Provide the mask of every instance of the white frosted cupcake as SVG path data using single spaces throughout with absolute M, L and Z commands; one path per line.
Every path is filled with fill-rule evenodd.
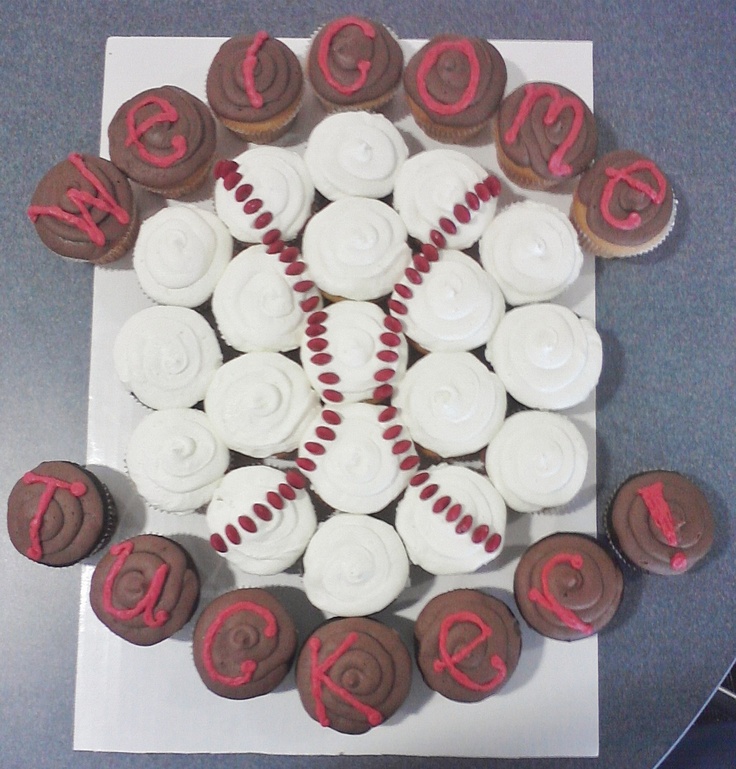
M 224 224 L 213 213 L 191 206 L 175 205 L 160 210 L 142 223 L 133 253 L 133 266 L 142 289 L 150 298 L 159 303 L 193 308 L 201 305 L 209 299 L 217 282 L 231 259 L 233 251 L 233 240 Z
M 301 362 L 308 379 L 323 401 L 332 403 L 385 400 L 392 395 L 395 384 L 400 381 L 406 370 L 408 355 L 408 345 L 402 332 L 396 330 L 396 321 L 388 316 L 374 303 L 345 300 L 334 304 L 309 316 L 301 347 Z
M 304 159 L 317 190 L 330 201 L 352 196 L 371 198 L 383 198 L 392 192 L 397 173 L 408 156 L 408 149 L 401 134 L 391 121 L 382 114 L 362 111 L 338 112 L 327 116 L 315 126 L 308 139 Z
M 293 565 L 303 553 L 317 526 L 317 519 L 311 499 L 306 491 L 304 478 L 296 471 L 284 472 L 261 464 L 232 470 L 225 475 L 208 506 L 206 516 L 212 547 L 236 567 L 250 574 L 271 575 L 283 571 Z
M 393 204 L 403 220 L 410 235 L 425 243 L 432 243 L 440 248 L 461 249 L 467 248 L 477 242 L 495 214 L 497 197 L 500 193 L 500 184 L 497 178 L 489 174 L 474 160 L 462 152 L 448 149 L 437 149 L 420 152 L 408 159 L 402 166 L 395 183 Z
M 409 573 L 409 561 L 400 537 L 392 526 L 373 517 L 336 514 L 320 525 L 308 545 L 304 557 L 304 588 L 310 603 L 328 614 L 345 617 L 369 615 L 382 610 L 395 600 L 407 584 Z
M 407 231 L 400 217 L 391 207 L 380 201 L 366 198 L 348 197 L 331 203 L 312 217 L 305 227 L 302 245 L 303 257 L 317 286 L 329 297 L 359 300 L 372 300 L 387 295 L 411 261 L 411 251 L 407 241 Z
M 303 159 L 293 151 L 274 146 L 259 146 L 250 148 L 232 160 L 220 161 L 215 167 L 216 182 L 214 196 L 216 212 L 236 240 L 249 244 L 261 242 L 269 232 L 278 231 L 281 240 L 288 241 L 295 238 L 311 213 L 314 196 L 314 187 Z
M 228 468 L 230 461 L 229 449 L 218 436 L 206 414 L 196 409 L 167 409 L 152 412 L 145 416 L 131 433 L 125 459 L 128 472 L 140 495 L 153 507 L 172 513 L 190 513 L 207 504 Z
M 407 431 L 398 419 L 396 408 L 363 403 L 351 403 L 323 410 L 304 432 L 299 448 L 297 463 L 309 480 L 313 491 L 327 504 L 342 512 L 357 514 L 370 514 L 379 512 L 397 497 L 405 488 L 419 460 Z
M 216 335 L 205 319 L 192 309 L 174 306 L 154 306 L 134 314 L 122 326 L 114 342 L 113 355 L 115 369 L 121 381 L 141 403 L 155 409 L 192 407 L 203 399 L 213 375 L 222 364 L 222 355 Z
M 546 303 L 536 303 L 515 308 L 506 313 L 486 348 L 486 358 L 500 378 L 510 395 L 522 404 L 535 409 L 565 409 L 582 403 L 594 390 L 600 376 L 602 365 L 602 343 L 593 323 L 561 305 Z
M 395 526 L 407 550 L 410 560 L 431 574 L 440 575 L 472 573 L 497 557 L 501 552 L 504 542 L 506 522 L 506 506 L 502 497 L 485 476 L 465 467 L 447 464 L 441 464 L 419 472 L 411 479 L 409 487 L 397 506 Z
M 585 441 L 576 425 L 567 417 L 556 413 L 532 410 L 518 412 L 507 419 L 491 442 L 486 452 L 485 462 L 488 475 L 510 508 L 518 512 L 529 513 L 562 506 L 570 502 L 581 489 L 587 473 L 588 453 Z
M 308 276 L 305 263 L 299 259 L 299 251 L 294 247 L 287 247 L 279 254 L 269 253 L 268 246 L 256 245 L 246 249 L 233 258 L 215 288 L 212 300 L 212 310 L 219 331 L 228 345 L 241 352 L 264 351 L 288 351 L 298 348 L 305 328 L 307 314 L 322 305 L 321 296 Z
M 410 367 L 399 384 L 392 403 L 400 409 L 401 416 L 416 444 L 439 457 L 448 458 L 475 453 L 486 447 L 505 419 L 507 401 L 506 392 L 499 378 L 470 352 L 433 352 L 419 359 Z
M 296 449 L 305 427 L 315 415 L 318 408 L 318 396 L 310 386 L 302 368 L 293 361 L 278 353 L 268 352 L 245 353 L 227 362 L 217 371 L 210 384 L 204 400 L 205 411 L 217 433 L 229 448 L 246 455 L 259 458 L 286 453 Z
M 406 269 L 402 278 L 395 286 L 388 304 L 390 313 L 402 323 L 405 334 L 422 351 L 468 351 L 487 345 L 505 311 L 505 302 L 500 289 L 493 278 L 472 258 L 460 251 L 452 250 L 437 251 L 433 246 L 424 244 L 421 253 L 414 256 L 412 266 Z
M 517 305 L 550 300 L 557 296 L 578 278 L 583 262 L 583 256 L 575 229 L 566 215 L 552 206 L 534 201 L 528 200 L 513 204 L 499 213 L 491 222 L 480 240 L 480 259 L 483 266 L 496 280 L 509 304 Z

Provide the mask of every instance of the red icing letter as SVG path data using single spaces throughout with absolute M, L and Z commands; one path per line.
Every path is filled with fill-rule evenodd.
M 359 74 L 355 81 L 349 85 L 344 85 L 335 79 L 330 69 L 329 62 L 329 51 L 332 41 L 336 34 L 346 27 L 352 25 L 358 26 L 365 36 L 372 39 L 375 37 L 375 30 L 372 25 L 360 18 L 349 16 L 333 21 L 326 29 L 320 44 L 318 52 L 318 64 L 328 84 L 337 91 L 344 95 L 354 94 L 364 86 L 372 63 L 367 60 L 362 60 L 357 63 Z
M 259 31 L 255 36 L 254 40 L 248 48 L 242 65 L 242 69 L 244 88 L 253 107 L 260 109 L 263 105 L 263 99 L 260 93 L 256 90 L 254 75 L 258 61 L 257 56 L 258 52 L 269 36 L 265 31 Z
M 169 101 L 154 95 L 150 95 L 135 103 L 128 112 L 126 116 L 127 135 L 125 145 L 129 146 L 134 145 L 142 159 L 149 164 L 159 168 L 167 168 L 175 163 L 185 155 L 187 150 L 186 138 L 182 135 L 176 135 L 172 137 L 171 144 L 172 152 L 167 155 L 155 155 L 149 152 L 140 140 L 143 135 L 155 125 L 159 123 L 175 123 L 180 115 Z M 156 105 L 161 110 L 136 125 L 136 116 L 139 110 L 149 105 Z
M 641 216 L 635 211 L 631 211 L 625 219 L 619 219 L 613 216 L 609 209 L 615 187 L 619 182 L 623 182 L 633 189 L 643 193 L 656 205 L 661 205 L 665 197 L 667 183 L 663 175 L 653 162 L 646 160 L 639 160 L 621 169 L 613 168 L 606 168 L 605 172 L 609 178 L 602 192 L 600 206 L 602 215 L 607 223 L 615 228 L 623 230 L 632 230 L 641 225 Z M 650 185 L 630 174 L 641 170 L 646 170 L 652 173 L 657 183 L 658 189 L 654 190 Z
M 431 110 L 442 115 L 452 115 L 461 112 L 470 105 L 477 92 L 479 81 L 480 67 L 476 53 L 471 43 L 466 39 L 455 41 L 445 41 L 438 43 L 429 49 L 420 63 L 417 73 L 417 86 L 420 96 Z M 470 68 L 470 73 L 467 86 L 458 101 L 452 104 L 445 104 L 434 99 L 427 89 L 426 80 L 428 73 L 438 60 L 442 54 L 449 50 L 456 50 L 467 57 Z
M 561 605 L 549 587 L 549 575 L 552 569 L 561 564 L 567 564 L 578 571 L 582 568 L 583 558 L 579 553 L 573 554 L 560 553 L 550 558 L 544 565 L 541 573 L 542 592 L 533 587 L 528 594 L 529 599 L 539 604 L 545 609 L 551 612 L 568 627 L 586 634 L 593 633 L 593 626 L 584 622 L 571 610 Z
M 674 548 L 678 545 L 677 535 L 674 520 L 669 506 L 663 495 L 663 485 L 660 481 L 651 485 L 643 487 L 636 492 L 642 498 L 649 514 L 657 527 L 662 533 L 668 545 Z M 687 560 L 685 554 L 678 550 L 669 561 L 674 570 L 681 571 L 687 567 Z

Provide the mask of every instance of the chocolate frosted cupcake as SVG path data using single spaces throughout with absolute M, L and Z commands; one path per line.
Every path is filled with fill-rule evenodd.
M 522 640 L 518 622 L 509 608 L 501 601 L 480 591 L 471 589 L 457 589 L 437 596 L 427 603 L 418 616 L 414 629 L 417 663 L 425 681 L 430 688 L 448 698 L 460 702 L 477 702 L 490 696 L 500 689 L 516 669 L 521 652 Z
M 68 158 L 54 166 L 41 180 L 35 190 L 27 212 L 40 238 L 49 249 L 62 256 L 95 264 L 105 264 L 121 258 L 132 246 L 138 233 L 139 219 L 131 185 L 126 176 L 112 163 L 99 157 L 72 152 Z
M 623 593 L 623 576 L 618 566 L 604 548 L 591 537 L 575 533 L 556 533 L 536 542 L 525 551 L 518 564 L 514 576 L 514 594 L 517 605 L 523 617 L 532 628 L 544 636 L 558 640 L 571 641 L 586 637 L 598 632 L 612 619 L 618 608 Z
M 485 39 L 451 34 L 435 36 L 409 60 L 403 75 L 404 88 L 411 111 L 418 125 L 430 137 L 443 142 L 463 143 L 489 126 L 502 98 L 507 79 L 507 72 L 505 62 L 499 51 Z
M 319 100 L 328 111 L 351 109 L 376 110 L 391 99 L 400 84 L 403 67 L 403 55 L 399 42 L 383 24 L 357 16 L 342 16 L 331 21 L 318 30 L 311 42 L 306 63 L 307 76 Z
M 10 540 L 19 553 L 41 564 L 60 567 L 76 563 L 102 547 L 110 538 L 118 521 L 114 502 L 107 488 L 92 472 L 76 464 L 65 461 L 48 461 L 42 463 L 19 479 L 12 489 L 8 500 L 7 523 Z
M 252 698 L 269 693 L 279 685 L 289 671 L 296 650 L 297 636 L 293 620 L 278 600 L 266 590 L 255 588 L 245 588 L 231 591 L 213 600 L 201 613 L 195 627 L 193 641 L 193 655 L 195 666 L 205 686 L 219 696 L 239 700 Z
M 145 534 L 114 544 L 98 564 L 93 573 L 90 590 L 91 606 L 98 619 L 114 633 L 130 643 L 142 646 L 153 645 L 171 636 L 184 626 L 195 610 L 199 598 L 200 580 L 189 553 L 175 541 L 162 536 Z
M 399 709 L 409 693 L 412 674 L 412 664 L 409 652 L 396 631 L 375 620 L 363 618 L 349 618 L 329 621 L 318 628 L 305 643 L 298 657 L 296 671 L 297 686 L 302 703 L 308 714 L 322 725 L 346 734 L 361 734 L 383 723 Z
M 627 562 L 647 572 L 666 576 L 677 575 L 689 570 L 709 552 L 714 540 L 714 521 L 708 501 L 702 491 L 691 481 L 677 472 L 657 470 L 634 475 L 618 488 L 608 508 L 608 531 L 612 544 Z
M 205 181 L 215 149 L 216 141 L 215 121 L 207 106 L 199 99 L 181 88 L 166 85 L 141 92 L 120 106 L 108 127 L 109 151 L 112 162 L 130 178 L 150 190 L 170 198 L 178 198 L 193 191 Z
M 207 99 L 214 113 L 225 126 L 247 140 L 259 143 L 269 143 L 284 134 L 297 116 L 301 104 L 304 78 L 299 60 L 286 44 L 262 30 L 253 35 L 232 37 L 220 47 L 209 68 L 206 85 Z

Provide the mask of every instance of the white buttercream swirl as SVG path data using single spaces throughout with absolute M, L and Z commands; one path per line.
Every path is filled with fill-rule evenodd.
M 557 413 L 531 410 L 519 412 L 508 418 L 491 442 L 486 452 L 486 470 L 491 480 L 512 509 L 527 513 L 560 506 L 569 503 L 581 489 L 587 472 L 588 454 L 586 443 L 579 430 L 569 418 Z
M 305 426 L 313 417 L 318 407 L 318 396 L 311 388 L 301 367 L 281 354 L 270 352 L 245 353 L 225 363 L 214 375 L 204 399 L 205 411 L 212 421 L 214 428 L 229 448 L 250 456 L 262 458 L 296 449 Z
M 312 217 L 305 228 L 302 245 L 303 256 L 317 285 L 327 294 L 357 300 L 371 300 L 387 295 L 410 262 L 411 253 L 407 240 L 407 231 L 400 217 L 391 207 L 381 201 L 364 198 L 350 197 L 334 201 Z
M 362 111 L 347 111 L 328 115 L 312 130 L 307 143 L 304 158 L 317 190 L 330 200 L 353 196 L 372 198 L 381 198 L 390 194 L 393 189 L 396 175 L 408 155 L 408 149 L 402 135 L 389 119 L 381 114 Z
M 575 230 L 567 216 L 553 206 L 528 200 L 513 204 L 498 214 L 489 225 L 480 240 L 480 259 L 484 267 L 497 281 L 508 303 L 518 305 L 553 299 L 576 280 L 582 267 L 583 257 Z
M 486 348 L 486 357 L 504 384 L 509 394 L 521 403 L 531 408 L 546 409 L 565 409 L 581 403 L 595 388 L 602 369 L 602 343 L 593 323 L 560 304 L 535 303 L 515 308 L 506 313 Z
M 308 544 L 304 557 L 304 587 L 309 602 L 328 614 L 340 616 L 365 616 L 380 611 L 394 601 L 405 587 L 409 576 L 409 561 L 401 540 L 393 527 L 383 521 L 367 516 L 356 516 L 338 513 L 321 524 Z
M 409 487 L 397 506 L 395 526 L 404 543 L 411 561 L 432 574 L 441 575 L 472 573 L 498 556 L 503 548 L 507 515 L 505 502 L 488 478 L 468 468 L 447 463 L 428 468 L 426 481 Z M 458 533 L 457 527 L 466 515 L 473 519 L 464 533 Z M 461 510 L 457 517 L 451 514 L 452 520 L 447 520 L 448 513 L 456 505 L 461 505 Z M 434 509 L 444 497 L 450 499 L 437 513 Z M 432 495 L 428 495 L 426 490 L 434 486 L 438 487 Z M 494 537 L 490 550 L 486 548 L 486 543 Z

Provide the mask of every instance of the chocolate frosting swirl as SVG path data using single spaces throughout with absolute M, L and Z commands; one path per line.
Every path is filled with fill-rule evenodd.
M 623 593 L 623 576 L 618 566 L 607 552 L 591 537 L 574 533 L 556 533 L 536 542 L 525 551 L 517 566 L 514 577 L 514 596 L 520 612 L 529 625 L 542 635 L 560 640 L 570 641 L 586 637 L 601 630 L 615 615 Z
M 474 589 L 457 589 L 437 596 L 427 603 L 420 613 L 415 624 L 414 633 L 417 644 L 417 663 L 427 685 L 447 698 L 461 702 L 477 702 L 498 691 L 516 669 L 520 657 L 522 641 L 518 622 L 509 608 L 500 600 Z
M 206 687 L 220 696 L 232 699 L 247 699 L 269 693 L 282 681 L 290 669 L 296 648 L 297 638 L 294 622 L 281 604 L 269 591 L 256 588 L 244 588 L 231 591 L 215 599 L 204 609 L 196 624 L 193 640 L 193 654 L 196 668 Z
M 192 615 L 198 602 L 200 582 L 196 569 L 187 551 L 174 541 L 163 536 L 144 534 L 113 545 L 96 567 L 91 580 L 90 601 L 95 614 L 112 632 L 133 644 L 144 646 L 153 645 L 171 636 L 184 626 Z
M 296 672 L 297 685 L 302 703 L 309 715 L 323 725 L 347 734 L 360 734 L 381 723 L 395 713 L 407 697 L 411 683 L 412 665 L 409 653 L 397 632 L 380 622 L 366 618 L 348 618 L 329 621 L 318 628 L 306 642 L 298 658 Z M 330 679 L 330 686 L 324 684 L 325 677 Z
M 496 48 L 485 39 L 474 37 L 464 37 L 452 34 L 442 34 L 434 37 L 409 60 L 403 75 L 404 88 L 409 98 L 427 112 L 433 121 L 446 126 L 474 126 L 491 118 L 498 108 L 507 82 L 507 71 L 504 59 Z M 478 82 L 468 107 L 450 114 L 441 114 L 432 108 L 422 97 L 418 83 L 419 70 L 425 58 L 435 47 L 447 43 L 462 43 L 471 45 L 479 64 Z M 449 48 L 441 53 L 429 69 L 424 82 L 430 97 L 443 105 L 454 105 L 461 101 L 471 81 L 471 65 L 468 57 L 459 48 Z
M 292 106 L 301 96 L 303 85 L 303 74 L 299 60 L 288 46 L 276 38 L 266 37 L 256 53 L 257 62 L 253 72 L 253 85 L 263 101 L 260 106 L 253 103 L 247 91 L 243 73 L 243 63 L 250 48 L 256 39 L 256 35 L 232 37 L 220 47 L 209 68 L 206 85 L 207 99 L 215 114 L 228 120 L 250 123 L 270 120 Z

